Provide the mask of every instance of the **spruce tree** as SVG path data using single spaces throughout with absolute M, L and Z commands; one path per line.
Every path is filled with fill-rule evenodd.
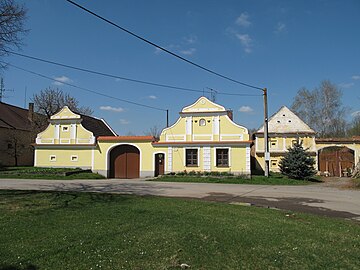
M 302 147 L 302 142 L 298 142 L 294 143 L 293 147 L 288 148 L 288 151 L 282 159 L 280 160 L 279 165 L 281 173 L 289 177 L 289 178 L 296 179 L 307 180 L 316 174 L 316 170 L 314 168 L 315 161 L 313 157 L 311 157 L 309 153 Z

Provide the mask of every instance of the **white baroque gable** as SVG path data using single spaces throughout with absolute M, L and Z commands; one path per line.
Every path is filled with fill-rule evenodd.
M 288 108 L 286 106 L 282 106 L 279 111 L 272 116 L 269 120 L 268 125 L 268 132 L 271 133 L 316 133 L 293 112 Z M 256 132 L 261 133 L 265 132 L 264 131 L 264 125 Z

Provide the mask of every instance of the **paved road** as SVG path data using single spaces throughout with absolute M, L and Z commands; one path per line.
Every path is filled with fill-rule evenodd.
M 122 180 L 118 179 L 104 180 L 38 180 L 0 179 L 0 189 L 29 190 L 45 190 L 68 191 L 97 192 L 126 194 L 149 195 L 172 197 L 193 198 L 211 201 L 260 206 L 313 213 L 327 216 L 331 216 L 356 220 L 360 221 L 360 191 L 354 190 L 343 190 L 324 186 L 319 184 L 307 186 L 279 186 L 257 185 L 215 184 L 193 183 L 175 183 L 153 182 L 141 180 Z

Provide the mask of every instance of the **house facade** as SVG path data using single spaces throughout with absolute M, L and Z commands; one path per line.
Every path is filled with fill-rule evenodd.
M 252 142 L 249 138 L 248 130 L 232 121 L 232 113 L 220 105 L 210 101 L 205 97 L 200 97 L 195 103 L 182 109 L 180 116 L 174 125 L 163 130 L 157 142 L 153 136 L 118 136 L 114 134 L 100 135 L 96 136 L 90 129 L 82 125 L 82 116 L 75 114 L 65 107 L 58 113 L 51 117 L 49 127 L 43 132 L 38 134 L 35 145 L 35 166 L 42 167 L 77 167 L 89 169 L 110 178 L 127 178 L 150 177 L 161 174 L 185 171 L 208 172 L 214 171 L 245 175 L 250 175 L 250 146 Z
M 315 139 L 315 132 L 294 113 L 290 109 L 284 106 L 280 108 L 281 109 L 269 118 L 268 125 L 269 146 L 270 158 L 269 165 L 270 171 L 279 172 L 279 162 L 284 156 L 288 148 L 293 146 L 294 143 L 298 141 L 302 142 L 304 149 L 308 149 L 309 153 L 316 158 L 317 154 L 317 151 Z M 259 171 L 263 171 L 265 166 L 264 153 L 264 128 L 263 126 L 253 135 L 254 141 L 254 158 L 253 169 Z

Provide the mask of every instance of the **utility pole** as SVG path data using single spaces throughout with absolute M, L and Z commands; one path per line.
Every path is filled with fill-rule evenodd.
M 0 102 L 2 102 L 2 99 L 5 98 L 5 94 L 4 96 L 5 91 L 15 91 L 12 89 L 5 89 L 4 86 L 4 82 L 2 77 L 0 80 Z
M 264 88 L 263 90 L 264 102 L 264 151 L 265 169 L 265 177 L 269 177 L 269 168 L 270 156 L 269 147 L 268 128 L 268 113 L 267 94 L 267 88 Z
M 167 122 L 166 127 L 169 127 L 169 111 L 170 110 L 166 109 L 166 114 Z

